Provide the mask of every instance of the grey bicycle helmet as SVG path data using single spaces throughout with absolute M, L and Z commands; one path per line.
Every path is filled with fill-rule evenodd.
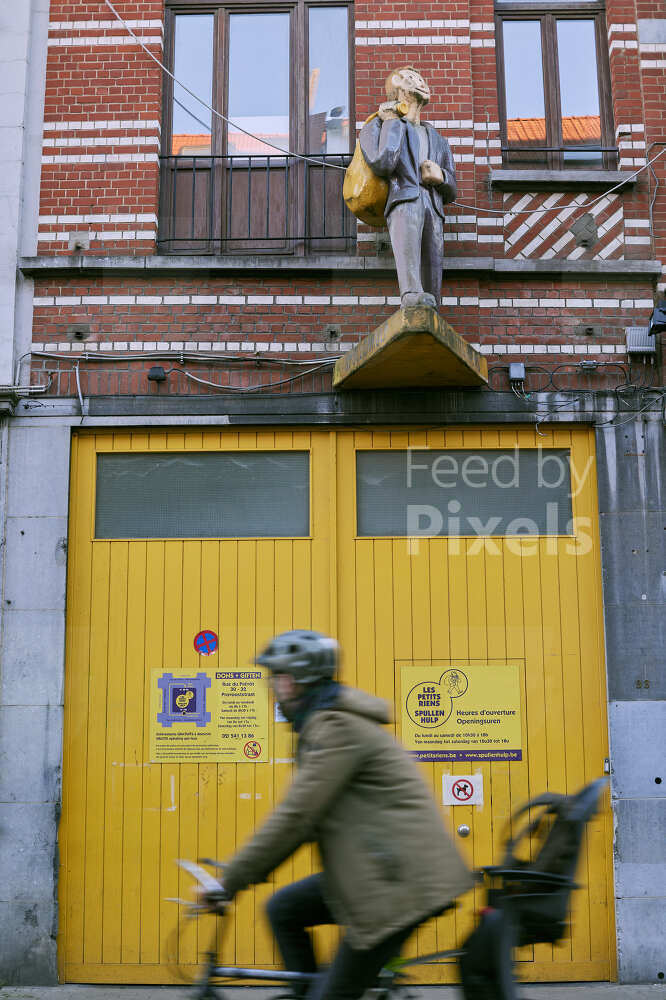
M 338 642 L 333 639 L 315 631 L 297 629 L 282 633 L 272 639 L 259 655 L 255 658 L 255 662 L 266 667 L 273 673 L 288 673 L 300 684 L 312 684 L 333 678 L 338 664 Z

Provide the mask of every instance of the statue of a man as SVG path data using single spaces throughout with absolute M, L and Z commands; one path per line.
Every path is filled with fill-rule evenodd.
M 444 204 L 452 202 L 457 194 L 455 167 L 449 144 L 432 126 L 420 120 L 421 110 L 430 99 L 430 91 L 422 76 L 415 68 L 407 66 L 395 70 L 388 76 L 385 86 L 388 101 L 381 105 L 377 114 L 363 126 L 359 140 L 364 157 L 374 173 L 388 180 L 389 188 L 385 214 L 396 263 L 402 306 L 428 305 L 439 308 L 441 296 Z

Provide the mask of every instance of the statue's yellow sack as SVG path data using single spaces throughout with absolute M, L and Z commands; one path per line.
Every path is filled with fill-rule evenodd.
M 364 158 L 358 139 L 353 157 L 346 171 L 343 186 L 343 197 L 347 206 L 353 214 L 363 222 L 374 227 L 385 227 L 384 210 L 388 195 L 388 182 L 374 174 Z M 376 116 L 372 115 L 367 122 Z

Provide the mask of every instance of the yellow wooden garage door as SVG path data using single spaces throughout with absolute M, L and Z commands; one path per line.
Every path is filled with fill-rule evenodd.
M 281 794 L 291 775 L 293 748 L 286 726 L 271 724 L 269 764 L 150 764 L 150 679 L 153 668 L 198 667 L 192 638 L 201 627 L 217 631 L 221 646 L 205 666 L 243 667 L 271 634 L 293 627 L 312 627 L 339 636 L 344 649 L 343 680 L 396 702 L 400 664 L 520 664 L 524 758 L 506 763 L 420 765 L 440 802 L 442 773 L 484 773 L 485 806 L 443 808 L 451 833 L 466 822 L 472 836 L 456 842 L 472 865 L 498 862 L 509 813 L 528 798 L 547 790 L 572 791 L 601 773 L 607 749 L 597 510 L 592 433 L 585 429 L 557 430 L 543 439 L 530 430 L 445 430 L 433 431 L 246 431 L 79 433 L 73 441 L 68 589 L 63 813 L 60 831 L 60 975 L 68 982 L 170 983 L 195 970 L 211 934 L 210 917 L 185 930 L 177 945 L 178 907 L 164 899 L 186 891 L 175 858 L 227 857 L 254 829 Z M 589 471 L 572 501 L 575 518 L 588 518 L 593 545 L 576 552 L 568 538 L 494 539 L 488 547 L 473 539 L 428 538 L 411 547 L 404 538 L 360 537 L 356 532 L 356 451 L 399 449 L 532 449 L 536 447 L 570 449 L 573 466 Z M 101 454 L 277 451 L 310 452 L 309 537 L 95 539 L 96 458 Z M 527 980 L 605 980 L 615 975 L 609 812 L 606 807 L 588 828 L 570 938 L 556 948 L 540 945 L 520 951 L 520 969 Z M 274 888 L 314 871 L 314 852 L 307 846 L 277 871 L 272 882 L 240 896 L 221 950 L 223 961 L 272 967 L 279 962 L 263 916 L 263 903 Z M 421 954 L 461 942 L 483 897 L 471 892 L 456 913 L 426 925 L 411 946 Z M 454 982 L 454 965 L 428 965 L 421 968 L 423 982 Z M 319 934 L 319 947 L 330 951 L 332 932 Z

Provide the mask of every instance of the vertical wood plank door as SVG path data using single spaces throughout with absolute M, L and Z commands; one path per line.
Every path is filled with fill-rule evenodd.
M 588 429 L 559 429 L 538 437 L 532 429 L 349 430 L 338 435 L 338 632 L 345 654 L 345 679 L 380 695 L 395 705 L 395 733 L 401 735 L 401 667 L 412 664 L 417 682 L 419 666 L 520 665 L 523 760 L 419 763 L 441 807 L 448 830 L 470 867 L 501 863 L 512 814 L 525 801 L 546 791 L 571 793 L 603 774 L 608 745 L 594 438 Z M 411 450 L 415 464 L 431 449 L 455 457 L 458 452 L 540 449 L 545 458 L 550 448 L 569 457 L 575 533 L 512 537 L 472 535 L 406 538 L 406 531 L 373 535 L 357 522 L 357 454 Z M 539 944 L 518 950 L 518 976 L 531 981 L 590 981 L 616 978 L 610 806 L 607 795 L 601 811 L 587 826 L 569 934 L 558 946 Z M 462 945 L 484 903 L 484 890 L 478 887 L 461 900 L 458 909 L 422 927 L 406 948 L 413 956 Z M 442 775 L 483 775 L 484 801 L 482 806 L 443 806 Z M 436 963 L 414 968 L 421 983 L 457 982 L 456 964 Z M 375 490 L 376 524 L 387 523 L 382 505 L 395 504 L 395 482 L 387 476 L 383 502 L 380 488 Z M 445 515 L 449 498 L 457 496 L 445 465 L 440 471 Z M 469 469 L 472 485 L 480 486 L 477 464 Z M 465 840 L 456 833 L 461 824 L 472 830 Z M 544 479 L 554 471 L 545 461 Z
M 202 627 L 219 635 L 219 650 L 205 661 L 208 668 L 246 667 L 263 641 L 291 627 L 311 627 L 338 636 L 343 647 L 342 680 L 388 699 L 400 719 L 400 664 L 521 664 L 522 761 L 420 765 L 440 804 L 443 773 L 483 773 L 485 805 L 441 807 L 451 834 L 464 822 L 472 829 L 469 839 L 455 841 L 472 866 L 499 862 L 511 811 L 543 791 L 574 791 L 600 774 L 608 751 L 594 442 L 589 430 L 556 430 L 543 439 L 530 430 L 440 430 L 339 431 L 335 430 L 167 430 L 76 434 L 72 453 L 67 628 L 63 812 L 60 829 L 60 978 L 66 982 L 174 984 L 195 973 L 215 933 L 212 917 L 186 925 L 171 898 L 188 894 L 188 880 L 175 865 L 176 858 L 229 857 L 280 798 L 292 775 L 294 747 L 287 725 L 270 721 L 270 761 L 264 764 L 150 763 L 150 679 L 153 668 L 196 668 L 201 663 L 191 640 Z M 577 548 L 568 537 L 457 539 L 443 536 L 419 539 L 418 547 L 401 537 L 370 537 L 357 534 L 356 452 L 380 450 L 533 449 L 568 449 L 577 474 L 574 516 L 587 519 L 590 546 Z M 270 452 L 309 452 L 309 530 L 301 537 L 95 537 L 98 456 Z M 610 817 L 606 802 L 586 836 L 569 938 L 556 947 L 537 945 L 518 953 L 522 978 L 537 981 L 605 980 L 615 976 Z M 239 896 L 218 950 L 224 962 L 274 968 L 280 962 L 263 913 L 266 900 L 276 888 L 317 869 L 316 851 L 306 845 L 265 883 Z M 476 889 L 454 912 L 423 927 L 407 947 L 411 955 L 459 945 L 472 928 L 484 894 Z M 455 982 L 456 966 L 444 963 L 418 967 L 422 983 Z M 329 930 L 316 934 L 319 951 L 329 954 L 336 936 Z
M 270 756 L 267 763 L 150 763 L 151 671 L 156 669 L 248 668 L 257 650 L 276 633 L 297 626 L 331 632 L 329 444 L 327 435 L 263 430 L 234 433 L 216 431 L 79 434 L 73 443 L 70 553 L 68 587 L 64 785 L 60 843 L 60 974 L 63 981 L 110 983 L 178 983 L 195 973 L 215 931 L 212 917 L 186 925 L 179 907 L 167 898 L 187 895 L 191 880 L 174 864 L 177 858 L 227 858 L 258 826 L 290 781 L 294 751 L 289 726 L 270 721 Z M 206 452 L 263 452 L 272 455 L 277 451 L 309 452 L 309 526 L 302 537 L 188 538 L 95 538 L 95 495 L 97 460 L 100 455 L 192 454 Z M 240 895 L 220 946 L 224 960 L 275 968 L 279 961 L 264 915 L 264 903 L 275 887 L 312 872 L 315 858 L 309 845 L 281 867 L 269 883 Z M 219 649 L 204 660 L 194 649 L 193 638 L 203 627 L 218 633 Z

